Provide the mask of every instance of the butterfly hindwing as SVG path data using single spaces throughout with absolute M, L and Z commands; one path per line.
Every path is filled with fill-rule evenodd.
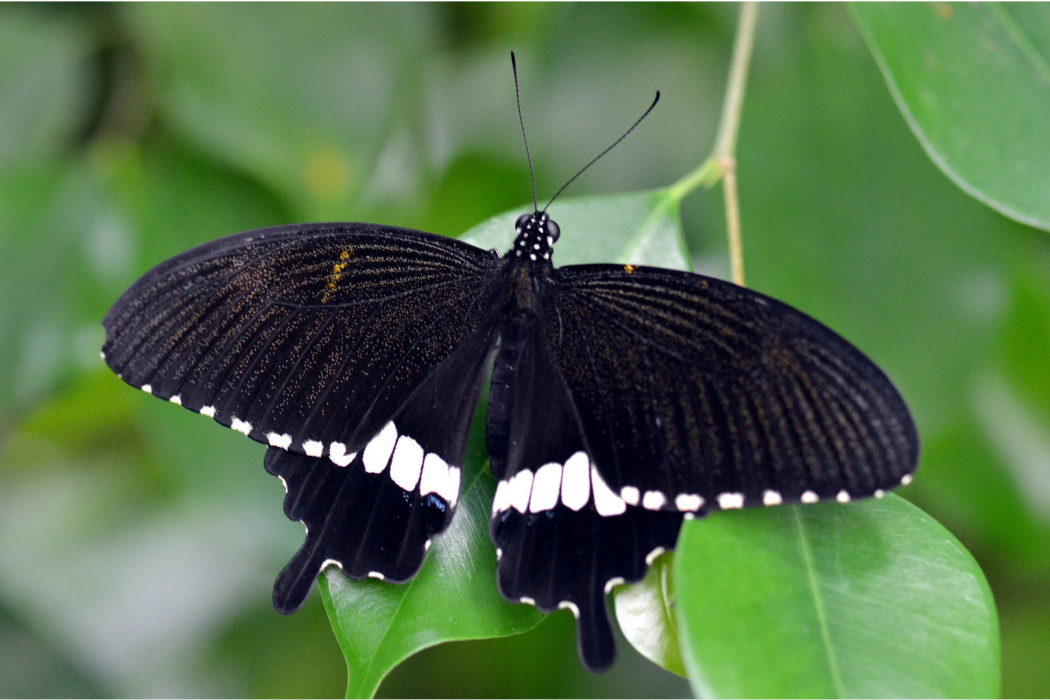
M 358 453 L 339 457 L 310 457 L 270 447 L 265 462 L 267 471 L 281 478 L 286 487 L 285 512 L 290 519 L 302 521 L 308 530 L 304 544 L 279 576 L 274 588 L 274 605 L 280 612 L 291 613 L 303 603 L 317 574 L 329 563 L 337 566 L 352 579 L 370 577 L 402 584 L 412 578 L 421 567 L 433 537 L 449 526 L 459 497 L 462 463 L 465 456 L 471 421 L 493 341 L 493 314 L 489 316 L 418 386 L 386 424 Z
M 579 655 L 589 670 L 605 671 L 615 661 L 615 643 L 605 597 L 615 584 L 640 581 L 653 557 L 674 546 L 683 515 L 676 512 L 654 512 L 627 506 L 604 482 L 590 459 L 579 416 L 553 358 L 541 323 L 504 325 L 493 371 L 487 419 L 487 439 L 494 476 L 499 479 L 489 529 L 499 555 L 497 577 L 500 591 L 508 600 L 535 605 L 546 613 L 561 608 L 570 609 L 578 620 Z
M 919 455 L 917 433 L 905 403 L 884 373 L 857 349 L 813 319 L 784 304 L 737 285 L 684 272 L 632 266 L 586 265 L 555 269 L 545 320 L 558 367 L 569 387 L 600 472 L 625 501 L 652 509 L 694 510 L 825 500 L 845 501 L 879 494 L 908 480 Z

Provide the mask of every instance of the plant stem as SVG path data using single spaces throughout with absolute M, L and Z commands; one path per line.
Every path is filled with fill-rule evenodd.
M 727 231 L 733 283 L 744 286 L 743 256 L 735 155 L 736 145 L 749 65 L 753 47 L 758 10 L 758 2 L 744 2 L 741 8 L 740 21 L 737 29 L 718 134 L 711 154 L 698 168 L 681 179 L 669 188 L 669 195 L 679 200 L 701 184 L 710 187 L 722 179 L 725 202 Z
M 757 2 L 747 2 L 742 6 L 725 98 L 719 134 L 713 154 L 723 174 L 728 242 L 733 282 L 741 286 L 745 285 L 742 242 L 737 184 L 735 151 L 745 87 L 752 49 L 758 10 Z
M 758 8 L 758 2 L 746 2 L 742 4 L 740 20 L 737 30 L 718 134 L 712 156 L 716 158 L 734 157 L 741 113 L 750 59 L 753 47 Z

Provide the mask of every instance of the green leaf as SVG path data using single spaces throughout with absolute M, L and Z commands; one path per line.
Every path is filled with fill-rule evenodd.
M 851 7 L 901 111 L 933 162 L 966 192 L 1005 215 L 1032 226 L 1050 230 L 1050 120 L 1050 8 L 1042 4 L 861 3 Z
M 687 523 L 680 538 L 676 559 L 676 614 L 682 634 L 682 653 L 695 691 L 702 696 L 780 697 L 953 697 L 996 696 L 999 691 L 999 644 L 997 618 L 991 593 L 979 567 L 962 545 L 937 522 L 906 501 L 891 494 L 882 500 L 869 500 L 848 505 L 824 504 L 715 513 L 709 519 Z
M 464 467 L 464 489 L 451 529 L 436 538 L 422 570 L 410 583 L 400 586 L 371 580 L 351 581 L 330 567 L 320 579 L 322 595 L 349 670 L 348 697 L 372 696 L 387 673 L 407 657 L 422 649 L 446 641 L 504 636 L 525 632 L 544 617 L 534 607 L 507 603 L 497 591 L 495 550 L 487 531 L 495 483 L 485 464 L 483 421 L 475 420 L 470 447 Z M 556 252 L 559 264 L 616 260 L 684 267 L 687 263 L 682 251 L 676 201 L 660 191 L 559 201 L 551 210 L 563 233 Z M 499 215 L 468 231 L 462 238 L 483 248 L 507 249 L 514 238 L 514 221 L 524 208 Z
M 685 676 L 686 672 L 681 656 L 677 623 L 674 610 L 674 553 L 666 552 L 654 561 L 643 580 L 634 585 L 617 587 L 614 591 L 614 602 L 617 619 L 621 630 L 628 641 L 644 656 L 658 665 L 678 675 Z
M 664 189 L 651 191 L 560 200 L 551 206 L 548 214 L 559 224 L 562 235 L 555 247 L 555 266 L 603 262 L 634 263 L 689 270 L 688 255 L 684 248 L 677 201 Z M 502 252 L 508 249 L 514 240 L 514 223 L 518 215 L 533 210 L 529 205 L 498 215 L 478 225 L 462 236 L 462 240 L 483 248 L 495 249 Z

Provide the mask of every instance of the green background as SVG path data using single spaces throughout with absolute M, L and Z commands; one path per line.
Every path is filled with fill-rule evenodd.
M 707 156 L 717 124 L 738 9 L 731 5 L 200 5 L 0 6 L 0 695 L 342 695 L 346 671 L 317 594 L 295 617 L 279 617 L 269 605 L 272 580 L 302 539 L 301 526 L 282 518 L 280 484 L 261 470 L 262 447 L 124 386 L 100 363 L 101 319 L 121 291 L 150 266 L 198 243 L 257 226 L 325 219 L 373 221 L 457 235 L 490 216 L 526 203 L 532 193 L 517 126 L 508 53 L 516 50 L 541 200 L 632 122 L 659 88 L 664 98 L 642 128 L 572 187 L 572 196 L 654 189 L 677 180 Z M 1050 243 L 1045 232 L 1012 221 L 970 197 L 934 165 L 897 106 L 863 35 L 846 6 L 762 7 L 739 141 L 739 175 L 748 283 L 817 317 L 863 348 L 893 377 L 914 411 L 925 446 L 916 482 L 902 494 L 936 517 L 977 556 L 996 596 L 1002 633 L 1004 695 L 1050 695 L 1050 322 Z M 573 619 L 560 612 L 522 636 L 438 646 L 411 658 L 381 685 L 380 695 L 687 695 L 690 686 L 621 645 L 621 659 L 609 674 L 591 677 L 576 660 Z M 720 195 L 701 191 L 683 201 L 684 224 L 695 269 L 725 278 L 728 270 Z M 1009 117 L 1013 103 L 992 101 L 976 117 L 987 127 Z M 1038 153 L 1040 144 L 1015 133 L 1012 141 Z M 887 21 L 857 12 L 870 31 Z

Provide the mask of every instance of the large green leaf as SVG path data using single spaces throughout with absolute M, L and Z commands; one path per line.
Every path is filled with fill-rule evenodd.
M 1050 9 L 1045 4 L 861 3 L 852 8 L 898 105 L 928 155 L 953 181 L 974 197 L 1009 217 L 1033 226 L 1050 230 L 1050 79 Z
M 534 607 L 506 603 L 496 589 L 496 555 L 487 531 L 495 483 L 486 466 L 482 421 L 476 420 L 465 468 L 462 500 L 450 529 L 437 539 L 420 573 L 404 587 L 371 580 L 352 582 L 330 567 L 321 579 L 321 590 L 349 670 L 348 696 L 372 696 L 385 675 L 413 652 L 446 641 L 503 636 L 523 632 L 538 623 L 542 616 Z M 681 249 L 676 200 L 661 191 L 560 201 L 551 211 L 563 233 L 556 252 L 561 265 L 604 260 L 643 262 L 674 267 L 687 265 Z M 463 238 L 480 247 L 507 248 L 513 239 L 514 222 L 521 210 L 515 210 L 486 221 L 465 234 Z
M 891 494 L 885 498 L 847 505 L 829 504 L 762 509 L 717 514 L 684 526 L 676 555 L 676 613 L 682 636 L 683 656 L 695 691 L 702 696 L 773 697 L 950 697 L 995 696 L 999 691 L 999 642 L 996 612 L 989 587 L 975 561 L 950 533 L 916 507 Z

